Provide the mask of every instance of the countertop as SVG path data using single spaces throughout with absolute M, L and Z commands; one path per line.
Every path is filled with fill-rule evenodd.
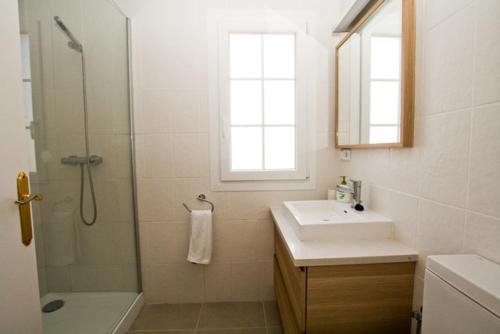
M 271 212 L 278 231 L 281 235 L 287 246 L 288 250 L 292 257 L 295 266 L 312 266 L 335 265 L 360 264 L 381 263 L 408 262 L 416 262 L 418 258 L 418 254 L 415 250 L 396 240 L 389 239 L 373 240 L 346 240 L 324 241 L 303 241 L 299 239 L 290 225 L 293 221 L 284 207 L 272 208 Z

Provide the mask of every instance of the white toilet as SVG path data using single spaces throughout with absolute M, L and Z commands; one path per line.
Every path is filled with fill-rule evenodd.
M 428 257 L 426 265 L 423 305 L 423 315 L 422 334 L 500 334 L 500 265 L 476 255 L 440 255 Z

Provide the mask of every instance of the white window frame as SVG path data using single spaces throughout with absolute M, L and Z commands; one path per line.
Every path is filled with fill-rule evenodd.
M 311 140 L 312 116 L 316 112 L 311 107 L 308 93 L 311 77 L 310 72 L 314 73 L 314 64 L 311 69 L 309 43 L 307 33 L 310 25 L 305 21 L 301 24 L 269 15 L 241 15 L 229 18 L 226 12 L 224 15 L 213 15 L 209 21 L 209 94 L 211 117 L 211 178 L 212 190 L 284 190 L 313 189 L 316 185 L 311 171 L 315 164 L 313 157 L 314 140 Z M 271 34 L 278 33 L 294 34 L 296 43 L 295 100 L 295 116 L 296 168 L 292 170 L 238 171 L 230 170 L 231 156 L 230 127 L 229 72 L 230 61 L 229 56 L 229 33 L 246 33 Z M 210 45 L 213 40 L 217 41 L 216 45 Z M 217 69 L 210 69 L 211 65 Z

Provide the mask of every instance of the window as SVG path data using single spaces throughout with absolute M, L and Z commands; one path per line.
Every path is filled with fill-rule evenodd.
M 401 41 L 401 37 L 381 36 L 372 36 L 371 39 L 370 102 L 370 118 L 369 143 L 387 143 L 399 141 L 400 105 L 400 95 Z
M 295 121 L 295 34 L 283 34 L 229 33 L 230 69 L 229 73 L 230 125 L 230 143 L 231 147 L 229 163 L 231 171 L 253 171 L 294 170 L 296 166 Z
M 267 182 L 277 180 L 282 182 L 308 179 L 307 156 L 308 139 L 306 135 L 308 126 L 305 107 L 306 91 L 305 51 L 304 32 L 293 25 L 267 21 L 236 20 L 218 24 L 218 36 L 217 61 L 218 68 L 217 81 L 217 126 L 218 138 L 217 156 L 211 158 L 218 160 L 215 173 L 220 182 L 251 181 Z

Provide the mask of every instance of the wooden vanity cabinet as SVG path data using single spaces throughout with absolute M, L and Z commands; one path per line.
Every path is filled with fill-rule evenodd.
M 275 232 L 274 282 L 279 312 L 281 317 L 284 334 L 306 333 L 311 334 L 355 334 L 363 333 L 378 334 L 395 334 L 410 333 L 412 305 L 413 285 L 415 262 L 368 264 L 296 267 L 278 231 Z

